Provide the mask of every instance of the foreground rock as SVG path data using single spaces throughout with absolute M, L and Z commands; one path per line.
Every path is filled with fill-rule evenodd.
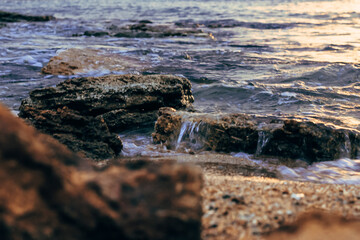
M 328 214 L 320 212 L 311 212 L 302 215 L 294 222 L 290 224 L 285 225 L 278 229 L 270 233 L 268 237 L 264 238 L 267 240 L 276 240 L 299 239 L 313 240 L 322 239 L 335 240 L 340 239 L 355 240 L 359 239 L 360 233 L 360 220 L 358 219 L 350 220 L 340 216 L 341 215 Z
M 40 134 L 17 118 L 12 115 L 9 111 L 0 106 L 0 178 L 1 182 L 0 195 L 0 240 L 21 239 L 32 239 L 36 240 L 51 239 L 87 240 L 108 239 L 200 239 L 201 215 L 202 211 L 200 199 L 201 183 L 201 176 L 198 171 L 184 165 L 176 165 L 169 163 L 162 163 L 152 164 L 144 162 L 130 162 L 95 171 L 83 160 L 52 138 L 46 135 Z
M 61 52 L 56 56 L 50 59 L 49 63 L 44 67 L 42 69 L 42 73 L 46 74 L 59 75 L 69 75 L 82 74 L 90 72 L 109 72 L 132 71 L 141 71 L 145 69 L 145 64 L 137 60 L 130 57 L 113 54 L 93 49 L 76 49 L 72 48 Z
M 181 144 L 186 148 L 191 148 L 194 150 L 212 150 L 222 152 L 244 152 L 257 155 L 272 156 L 295 159 L 302 159 L 312 162 L 332 160 L 342 157 L 346 157 L 355 158 L 359 151 L 360 136 L 358 132 L 345 129 L 339 129 L 319 123 L 314 123 L 297 119 L 290 119 L 275 117 L 259 117 L 243 114 L 215 115 L 178 112 L 170 108 L 164 108 L 160 110 L 160 116 L 155 126 L 155 131 L 153 138 L 155 143 L 164 143 L 170 148 L 179 148 Z
M 26 15 L 15 13 L 0 11 L 0 22 L 13 22 L 26 21 L 37 22 L 41 22 L 53 20 L 56 19 L 52 16 L 34 16 Z
M 112 75 L 103 77 L 89 77 L 70 79 L 52 88 L 46 88 L 32 91 L 29 98 L 21 103 L 19 116 L 24 118 L 38 129 L 53 136 L 72 150 L 76 152 L 83 152 L 87 157 L 99 159 L 103 159 L 115 157 L 120 152 L 122 147 L 121 142 L 117 135 L 113 133 L 145 124 L 153 124 L 157 117 L 157 112 L 160 107 L 167 106 L 177 108 L 184 108 L 190 106 L 193 101 L 190 82 L 184 78 L 168 75 Z
M 188 36 L 203 37 L 209 37 L 213 36 L 203 32 L 202 30 L 195 27 L 181 27 L 174 25 L 158 25 L 154 24 L 150 21 L 140 21 L 137 23 L 124 26 L 117 26 L 113 25 L 108 28 L 107 31 L 87 31 L 80 35 L 89 36 L 93 36 L 98 37 L 107 36 L 129 38 L 154 38 L 177 37 L 184 37 Z

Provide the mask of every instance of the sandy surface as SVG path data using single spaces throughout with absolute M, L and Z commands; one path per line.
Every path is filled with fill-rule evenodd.
M 319 184 L 307 182 L 296 182 L 256 176 L 248 177 L 237 175 L 231 172 L 228 175 L 221 166 L 221 171 L 213 164 L 202 164 L 204 175 L 205 185 L 203 191 L 203 207 L 204 211 L 203 222 L 203 239 L 263 239 L 266 233 L 270 232 L 285 224 L 293 222 L 299 216 L 309 211 L 318 210 L 350 218 L 360 218 L 360 186 L 350 185 Z

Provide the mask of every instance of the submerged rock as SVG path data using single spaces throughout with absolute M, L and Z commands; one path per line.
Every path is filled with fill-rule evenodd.
M 130 38 L 160 38 L 180 36 L 185 37 L 185 36 L 206 37 L 211 36 L 207 33 L 204 33 L 202 30 L 195 27 L 181 27 L 174 25 L 158 25 L 154 24 L 150 21 L 143 20 L 138 22 L 134 24 L 130 24 L 125 26 L 117 26 L 113 25 L 108 28 L 107 31 L 87 31 L 81 35 L 99 37 L 106 36 Z M 77 34 L 76 36 L 82 36 L 78 34 Z
M 53 20 L 56 19 L 52 16 L 34 16 L 26 15 L 15 13 L 0 11 L 0 22 L 13 22 L 26 21 L 37 22 L 41 22 Z
M 268 29 L 274 30 L 272 29 L 283 29 L 296 27 L 299 23 L 270 23 L 254 22 L 250 22 L 238 21 L 233 19 L 211 20 L 207 20 L 195 22 L 196 21 L 189 19 L 191 20 L 184 20 L 176 22 L 175 25 L 181 27 L 197 27 L 218 28 L 229 28 L 240 27 L 265 30 Z
M 102 77 L 88 77 L 69 79 L 52 88 L 46 88 L 32 91 L 29 98 L 22 101 L 19 116 L 26 119 L 38 129 L 53 136 L 74 151 L 80 151 L 90 158 L 104 159 L 114 157 L 119 153 L 122 148 L 120 138 L 112 132 L 119 132 L 126 129 L 139 127 L 144 124 L 153 124 L 157 117 L 157 112 L 160 107 L 168 106 L 179 109 L 191 106 L 193 100 L 190 81 L 184 78 L 168 75 L 111 75 Z
M 170 163 L 130 162 L 123 163 L 100 170 L 93 170 L 89 163 L 73 153 L 49 136 L 39 133 L 14 116 L 0 105 L 0 177 L 1 181 L 0 196 L 0 240 L 21 239 L 39 240 L 48 239 L 88 240 L 107 239 L 200 239 L 201 219 L 202 212 L 200 195 L 202 184 L 201 172 L 189 166 Z
M 49 62 L 46 66 L 42 68 L 41 72 L 45 74 L 60 75 L 69 75 L 82 74 L 94 71 L 101 72 L 116 72 L 133 70 L 134 71 L 139 71 L 144 70 L 145 64 L 133 58 L 127 56 L 123 56 L 102 51 L 93 49 L 76 49 L 72 48 L 61 52 L 56 56 L 52 57 Z
M 267 156 L 273 156 L 294 159 L 302 159 L 312 162 L 332 160 L 342 157 L 346 157 L 355 158 L 359 152 L 360 140 L 359 132 L 345 129 L 339 129 L 320 123 L 315 123 L 298 119 L 290 119 L 271 116 L 265 117 L 260 117 L 243 114 L 238 114 L 218 115 L 177 112 L 171 109 L 165 108 L 160 111 L 161 114 L 156 123 L 153 138 L 155 143 L 164 143 L 170 148 L 178 148 L 182 145 L 187 148 L 192 148 L 196 150 L 212 150 L 222 152 L 244 152 L 252 154 Z

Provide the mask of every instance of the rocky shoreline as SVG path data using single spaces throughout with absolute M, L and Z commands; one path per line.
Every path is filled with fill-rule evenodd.
M 309 239 L 326 238 L 330 235 L 335 238 L 357 239 L 360 233 L 360 187 L 356 185 L 322 184 L 307 182 L 280 180 L 276 174 L 247 159 L 234 158 L 229 153 L 239 152 L 252 154 L 257 157 L 275 157 L 293 163 L 300 160 L 307 164 L 338 159 L 342 157 L 355 158 L 359 155 L 360 137 L 358 130 L 342 128 L 322 122 L 314 122 L 292 116 L 258 116 L 240 113 L 234 114 L 206 114 L 197 112 L 193 107 L 192 83 L 186 78 L 172 75 L 121 74 L 98 77 L 82 77 L 70 78 L 54 87 L 32 90 L 20 106 L 19 119 L 0 105 L 0 177 L 2 181 L 0 192 L 0 239 L 18 239 L 173 239 L 177 240 L 194 239 Z M 72 37 L 101 37 L 108 36 L 122 38 L 214 37 L 201 30 L 201 25 L 211 28 L 243 27 L 258 29 L 280 29 L 296 25 L 268 24 L 258 24 L 233 21 L 201 22 L 187 21 L 166 25 L 158 25 L 146 19 L 126 25 L 110 26 L 104 31 L 85 31 Z M 52 58 L 48 64 L 41 70 L 43 74 L 75 75 L 85 73 L 90 69 L 98 69 L 108 64 L 107 69 L 114 72 L 130 68 L 144 70 L 144 65 L 139 60 L 127 57 L 117 58 L 110 54 L 90 49 L 69 49 Z M 132 129 L 139 129 L 145 126 L 155 127 L 151 138 L 159 147 L 188 154 L 178 156 L 128 159 L 120 156 L 124 144 L 118 133 Z M 52 16 L 28 16 L 0 11 L 0 28 L 11 22 L 26 21 L 40 22 L 54 20 Z M 205 153 L 212 152 L 212 159 Z

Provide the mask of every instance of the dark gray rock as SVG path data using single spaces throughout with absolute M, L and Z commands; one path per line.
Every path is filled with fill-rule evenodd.
M 209 33 L 204 33 L 201 29 L 194 27 L 181 27 L 174 25 L 157 25 L 152 23 L 151 21 L 144 20 L 136 23 L 123 26 L 118 26 L 112 25 L 105 31 L 85 31 L 84 34 L 76 34 L 73 36 L 80 36 L 82 35 L 87 36 L 91 36 L 100 37 L 109 35 L 114 37 L 133 38 L 157 38 L 174 37 L 178 36 L 183 37 L 189 36 L 204 37 L 210 37 Z
M 173 109 L 165 108 L 160 110 L 160 115 L 155 126 L 155 131 L 153 138 L 155 143 L 164 143 L 170 148 L 174 148 L 179 147 L 179 143 L 184 144 L 189 148 L 197 148 L 201 150 L 212 150 L 222 152 L 244 152 L 261 156 L 274 156 L 283 158 L 298 159 L 302 159 L 311 162 L 334 160 L 343 157 L 355 158 L 359 151 L 360 136 L 358 131 L 354 130 L 342 129 L 320 123 L 315 123 L 298 119 L 293 119 L 270 116 L 266 117 L 260 117 L 243 114 L 232 114 L 216 116 L 208 114 L 201 114 L 182 112 L 177 112 Z
M 38 129 L 53 136 L 73 150 L 84 152 L 88 157 L 101 159 L 115 157 L 122 149 L 121 142 L 115 133 L 126 129 L 139 127 L 144 124 L 153 124 L 157 117 L 157 112 L 160 107 L 168 106 L 179 109 L 191 106 L 193 99 L 190 82 L 184 78 L 168 75 L 111 75 L 103 77 L 89 77 L 70 79 L 52 88 L 46 88 L 32 91 L 29 98 L 21 103 L 19 116 L 26 119 Z
M 39 22 L 43 22 L 52 20 L 56 19 L 52 16 L 33 16 L 20 14 L 16 13 L 0 11 L 0 22 L 17 22 L 22 21 Z

